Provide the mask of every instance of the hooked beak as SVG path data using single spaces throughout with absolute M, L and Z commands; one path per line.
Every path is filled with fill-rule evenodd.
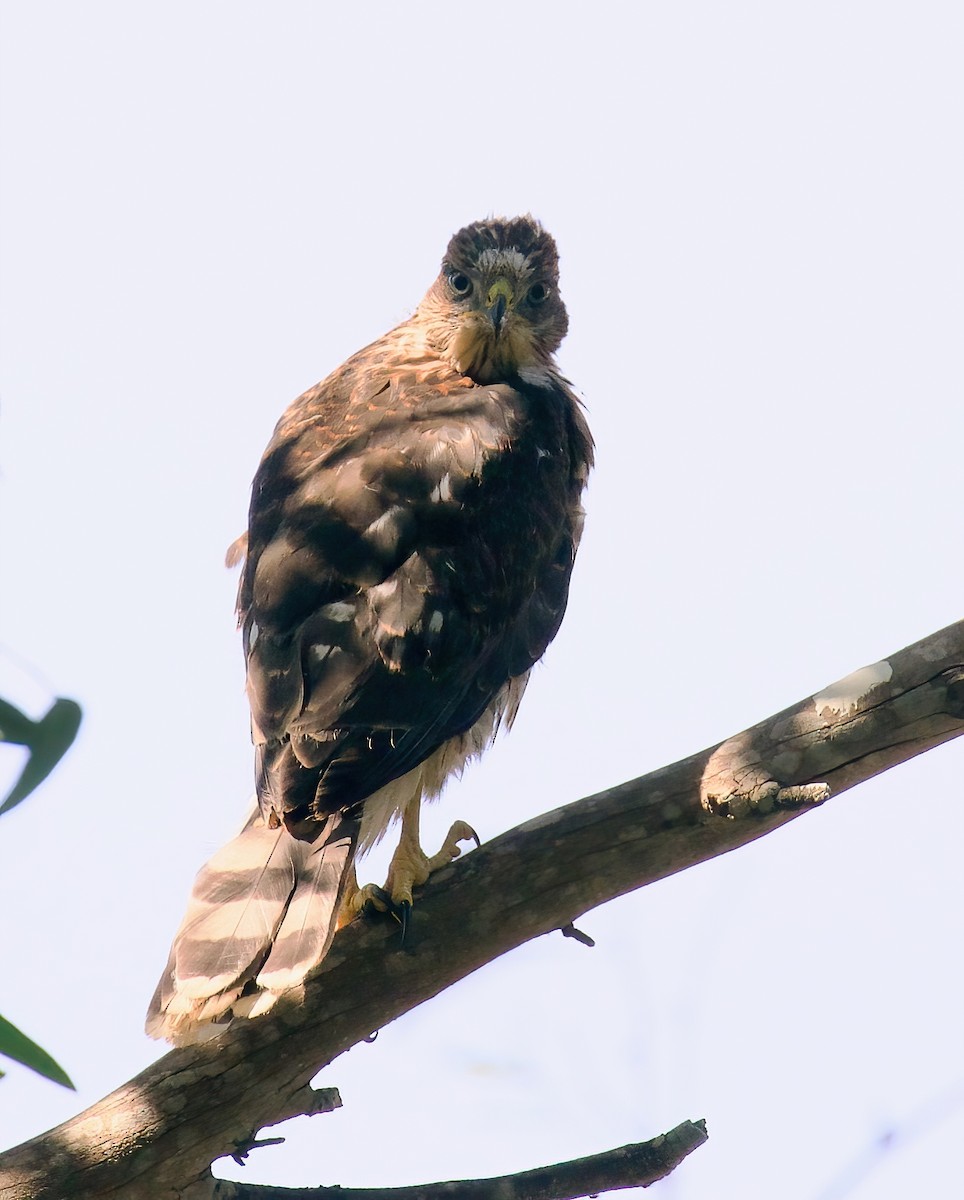
M 489 291 L 486 302 L 486 313 L 492 322 L 497 337 L 507 309 L 511 306 L 513 299 L 513 291 L 508 281 L 503 277 L 496 280 Z

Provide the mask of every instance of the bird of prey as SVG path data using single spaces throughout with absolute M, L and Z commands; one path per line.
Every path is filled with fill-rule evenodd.
M 457 821 L 437 854 L 423 853 L 418 832 L 420 807 L 512 722 L 530 672 L 560 627 L 583 520 L 581 496 L 592 461 L 592 440 L 579 402 L 553 360 L 569 321 L 559 290 L 555 241 L 533 218 L 526 216 L 472 223 L 450 239 L 440 273 L 412 317 L 351 358 L 286 409 L 253 481 L 248 530 L 228 555 L 243 563 L 238 602 L 256 758 L 257 808 L 240 834 L 202 868 L 147 1016 L 148 1033 L 181 1044 L 214 1036 L 234 1019 L 262 1014 L 283 994 L 299 995 L 304 978 L 321 963 L 336 929 L 370 900 L 407 920 L 414 889 L 475 834 Z M 353 865 L 356 854 L 374 844 L 397 816 L 402 832 L 385 887 L 358 889 Z

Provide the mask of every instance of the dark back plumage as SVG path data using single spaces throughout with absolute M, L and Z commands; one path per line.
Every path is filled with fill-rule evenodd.
M 274 902 L 279 921 L 254 949 L 249 943 L 228 971 L 223 947 L 211 949 L 212 913 L 195 905 L 194 923 L 180 939 L 181 965 L 172 970 L 171 999 L 155 998 L 157 1008 L 188 1009 L 173 1035 L 194 1022 L 200 997 L 206 1019 L 223 1020 L 270 986 L 267 966 L 288 909 L 303 907 L 296 880 L 324 895 L 314 897 L 319 933 L 298 935 L 311 950 L 306 971 L 326 950 L 361 821 L 386 820 L 412 796 L 437 790 L 448 773 L 482 748 L 560 625 L 582 522 L 580 498 L 592 459 L 592 444 L 579 404 L 551 360 L 568 322 L 558 290 L 558 259 L 553 239 L 531 217 L 475 222 L 451 238 L 439 275 L 416 314 L 296 400 L 279 422 L 254 479 L 239 598 L 256 753 L 260 816 L 248 838 L 266 839 L 265 830 L 308 847 L 307 856 L 273 851 L 292 873 L 292 891 Z M 205 879 L 199 905 L 230 880 Z M 194 1008 L 179 1001 L 179 977 L 188 978 Z M 219 994 L 204 993 L 204 972 L 219 982 Z M 157 1018 L 154 1028 L 170 1036 L 171 1022 Z M 288 966 L 273 978 L 291 987 Z M 337 849 L 314 853 L 317 838 Z M 260 888 L 248 878 L 246 901 Z

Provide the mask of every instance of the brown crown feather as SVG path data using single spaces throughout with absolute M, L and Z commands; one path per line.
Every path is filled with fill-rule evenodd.
M 481 254 L 487 250 L 517 250 L 529 259 L 533 272 L 554 284 L 558 281 L 558 253 L 554 239 L 533 217 L 526 215 L 514 218 L 494 218 L 469 224 L 452 236 L 445 254 L 444 265 L 460 269 L 467 269 L 476 265 Z

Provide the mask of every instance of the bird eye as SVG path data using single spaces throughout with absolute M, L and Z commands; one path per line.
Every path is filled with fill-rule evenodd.
M 454 271 L 448 275 L 449 284 L 456 295 L 464 297 L 469 295 L 472 290 L 472 285 L 471 281 L 465 273 Z
M 548 297 L 550 293 L 549 289 L 545 284 L 540 282 L 535 284 L 529 289 L 527 297 L 528 301 L 534 305 L 542 304 Z

